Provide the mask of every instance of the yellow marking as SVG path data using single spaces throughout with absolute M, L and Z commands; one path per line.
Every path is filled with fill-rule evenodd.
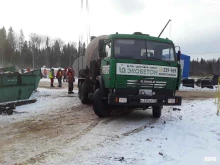
M 215 102 L 217 105 L 217 115 L 219 115 L 220 111 L 220 75 L 218 78 L 218 84 L 216 89 L 216 93 Z

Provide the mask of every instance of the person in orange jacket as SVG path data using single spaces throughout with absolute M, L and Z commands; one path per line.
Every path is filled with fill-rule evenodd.
M 58 85 L 59 83 L 58 87 L 62 87 L 62 79 L 63 73 L 60 67 L 57 72 L 56 77 L 58 80 Z
M 68 94 L 74 93 L 73 90 L 73 82 L 75 82 L 75 77 L 74 79 L 75 74 L 74 70 L 70 68 L 69 67 L 67 72 L 68 86 Z

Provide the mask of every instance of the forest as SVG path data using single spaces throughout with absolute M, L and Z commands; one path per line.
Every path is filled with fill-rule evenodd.
M 31 33 L 28 39 L 25 38 L 24 33 L 22 29 L 18 33 L 14 32 L 13 28 L 11 26 L 7 31 L 3 26 L 0 30 L 0 65 L 4 64 L 5 65 L 15 65 L 18 69 L 25 68 L 41 68 L 42 66 L 51 67 L 71 67 L 73 63 L 79 56 L 85 56 L 86 47 L 85 43 L 77 42 L 64 43 L 63 39 L 52 39 L 48 36 L 43 36 L 35 33 Z M 203 59 L 199 59 L 191 59 L 190 66 L 190 76 L 198 76 L 196 75 L 202 76 L 216 74 L 220 74 L 220 58 L 216 59 L 207 60 Z
M 85 52 L 85 43 L 78 42 L 78 44 L 75 42 L 71 42 L 66 44 L 62 39 L 56 39 L 52 40 L 49 36 L 43 36 L 32 32 L 27 40 L 22 29 L 18 33 L 14 32 L 13 28 L 11 26 L 7 31 L 3 26 L 0 30 L 0 65 L 6 66 L 9 65 L 15 65 L 18 69 L 30 67 L 28 68 L 41 68 L 42 66 L 51 67 L 69 67 L 73 65 L 74 60 L 80 56 L 84 56 Z

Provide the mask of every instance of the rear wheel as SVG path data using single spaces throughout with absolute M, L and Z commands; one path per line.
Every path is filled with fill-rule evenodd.
M 79 82 L 78 89 L 79 89 L 78 94 L 79 99 L 81 100 L 81 94 L 82 82 Z
M 156 118 L 160 118 L 162 110 L 163 107 L 161 106 L 152 106 L 153 117 Z
M 7 110 L 7 114 L 10 115 L 14 114 L 13 113 L 13 109 L 11 108 Z
M 107 103 L 105 99 L 104 101 L 102 98 L 100 89 L 98 88 L 95 92 L 93 96 L 93 109 L 96 115 L 100 117 L 109 117 L 111 115 L 111 111 L 110 108 Z
M 80 93 L 80 98 L 82 103 L 84 104 L 88 104 L 89 102 L 88 96 L 88 92 L 86 90 L 85 82 L 83 82 L 81 86 Z

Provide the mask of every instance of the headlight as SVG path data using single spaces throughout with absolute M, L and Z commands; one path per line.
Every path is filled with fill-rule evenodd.
M 119 98 L 119 103 L 127 103 L 127 98 Z
M 171 98 L 173 99 L 168 99 L 168 103 L 170 104 L 174 104 L 175 103 L 175 99 Z

